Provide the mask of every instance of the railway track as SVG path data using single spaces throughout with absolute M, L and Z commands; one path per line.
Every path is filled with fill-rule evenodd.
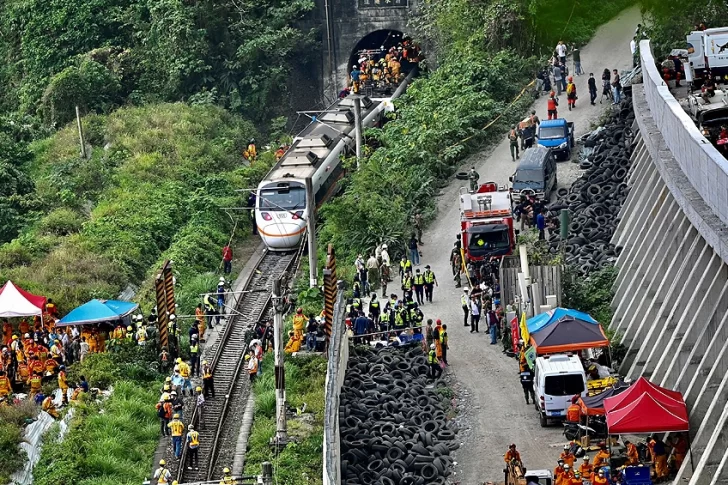
M 248 393 L 247 375 L 244 358 L 255 323 L 267 317 L 271 307 L 271 291 L 274 280 L 295 269 L 301 253 L 300 249 L 294 253 L 277 253 L 265 251 L 243 287 L 244 292 L 238 297 L 234 307 L 237 313 L 229 315 L 224 332 L 216 342 L 212 359 L 207 357 L 213 368 L 214 384 L 216 397 L 206 401 L 203 422 L 199 423 L 196 409 L 189 422 L 195 423 L 200 436 L 199 464 L 197 469 L 188 469 L 186 445 L 175 478 L 180 483 L 195 483 L 211 481 L 213 477 L 221 477 L 224 467 L 231 467 L 239 428 L 234 422 L 241 420 Z

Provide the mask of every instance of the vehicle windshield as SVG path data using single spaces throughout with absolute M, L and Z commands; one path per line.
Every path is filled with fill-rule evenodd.
M 472 234 L 469 235 L 470 241 L 469 245 L 471 249 L 497 249 L 508 248 L 510 244 L 508 230 L 509 229 L 505 228 L 503 230 Z
M 565 136 L 564 127 L 541 127 L 539 133 L 539 139 L 547 139 L 564 138 Z
M 533 189 L 542 189 L 544 184 L 542 171 L 538 170 L 518 170 L 514 177 L 513 186 L 514 190 L 520 190 L 528 188 Z
M 584 390 L 584 382 L 581 374 L 565 374 L 563 375 L 559 375 L 547 376 L 545 379 L 545 394 L 553 396 L 571 396 L 581 394 Z
M 276 184 L 261 189 L 258 196 L 259 204 L 259 208 L 273 211 L 278 210 L 284 210 L 288 211 L 293 210 L 304 209 L 306 205 L 305 189 L 301 186 L 279 186 Z

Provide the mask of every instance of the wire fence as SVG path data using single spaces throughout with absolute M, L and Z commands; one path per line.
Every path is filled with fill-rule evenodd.
M 324 485 L 341 485 L 340 458 L 339 411 L 339 402 L 340 391 L 343 384 L 349 356 L 349 346 L 345 323 L 345 305 L 343 288 L 340 281 L 338 285 L 339 290 L 337 300 L 334 307 L 333 321 L 328 351 L 328 360 L 325 389 L 324 444 L 324 466 L 323 481 Z

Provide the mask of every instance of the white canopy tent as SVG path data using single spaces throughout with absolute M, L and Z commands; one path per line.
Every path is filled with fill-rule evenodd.
M 20 288 L 10 281 L 7 281 L 0 290 L 0 318 L 28 317 L 37 315 L 42 316 L 46 300 L 45 296 L 40 296 L 34 295 Z

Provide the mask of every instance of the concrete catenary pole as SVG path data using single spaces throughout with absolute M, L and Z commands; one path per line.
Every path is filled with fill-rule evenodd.
M 357 94 L 354 98 L 354 110 L 355 122 L 356 144 L 356 149 L 357 169 L 359 169 L 362 155 L 362 130 L 361 107 L 361 98 Z
M 273 440 L 273 446 L 280 451 L 287 443 L 286 401 L 285 386 L 285 381 L 284 358 L 282 332 L 283 334 L 283 313 L 285 304 L 281 289 L 282 285 L 281 278 L 276 278 L 273 283 L 272 299 L 274 307 L 274 340 L 275 374 L 276 414 L 276 434 Z
M 314 287 L 318 286 L 317 281 L 317 254 L 316 233 L 315 229 L 316 221 L 316 206 L 312 180 L 310 177 L 306 179 L 306 202 L 308 210 L 307 227 L 308 238 L 309 270 L 310 287 Z

